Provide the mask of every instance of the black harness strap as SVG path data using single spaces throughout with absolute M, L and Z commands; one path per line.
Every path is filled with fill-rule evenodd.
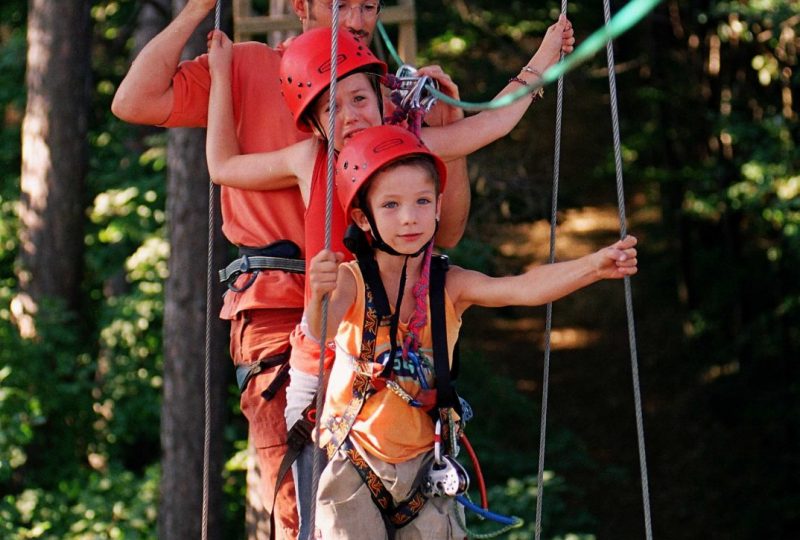
M 291 349 L 249 364 L 241 364 L 236 366 L 236 375 L 237 383 L 240 393 L 243 393 L 252 377 L 266 370 L 279 365 L 287 366 Z M 280 372 L 276 379 L 280 378 Z
M 408 498 L 399 503 L 395 503 L 393 498 L 379 477 L 372 469 L 350 441 L 346 439 L 341 446 L 342 450 L 365 484 L 370 492 L 371 498 L 384 517 L 386 522 L 396 529 L 401 528 L 415 519 L 428 499 L 422 494 L 419 484 Z
M 335 420 L 331 418 L 325 427 L 331 431 L 331 438 L 326 447 L 326 452 L 330 460 L 347 437 L 354 422 L 366 399 L 374 390 L 369 375 L 368 364 L 374 361 L 377 336 L 379 327 L 390 313 L 388 299 L 379 277 L 377 263 L 370 257 L 359 257 L 358 262 L 365 284 L 365 309 L 360 354 L 356 361 L 355 376 L 353 386 L 353 397 L 347 406 L 341 418 Z
M 313 430 L 316 424 L 316 393 L 308 406 L 302 411 L 301 416 L 294 424 L 288 433 L 287 440 L 287 450 L 281 462 L 276 476 L 275 487 L 271 504 L 269 511 L 270 521 L 270 539 L 274 540 L 275 536 L 274 534 L 275 524 L 274 514 L 275 502 L 280 488 L 292 465 L 297 459 L 306 445 L 311 441 Z
M 449 268 L 449 259 L 445 256 L 434 256 L 431 261 L 430 284 L 429 290 L 435 381 L 437 399 L 436 408 L 432 410 L 433 422 L 440 420 L 442 425 L 441 439 L 447 454 L 456 455 L 456 444 L 455 435 L 449 428 L 451 424 L 451 409 L 461 416 L 462 410 L 453 382 L 457 376 L 459 365 L 459 357 L 458 342 L 454 347 L 452 367 L 449 362 L 449 355 L 446 325 L 446 316 L 444 308 L 444 298 L 446 273 Z
M 449 259 L 445 256 L 435 256 L 431 261 L 430 286 L 429 290 L 435 378 L 437 391 L 437 408 L 454 408 L 460 411 L 459 401 L 451 380 L 451 370 L 457 371 L 457 359 L 454 358 L 452 369 L 449 362 L 449 353 L 447 340 L 446 321 L 444 306 L 445 276 L 449 266 Z

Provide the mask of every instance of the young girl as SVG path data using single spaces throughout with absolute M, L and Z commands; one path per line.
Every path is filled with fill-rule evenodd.
M 441 193 L 446 183 L 444 163 L 409 132 L 395 126 L 380 126 L 361 131 L 344 147 L 338 159 L 336 184 L 342 208 L 368 241 L 355 262 L 342 263 L 344 254 L 323 250 L 312 259 L 308 277 L 311 293 L 306 309 L 307 335 L 322 336 L 322 298 L 330 293 L 326 336 L 334 336 L 336 355 L 331 370 L 321 422 L 321 444 L 331 459 L 320 477 L 316 521 L 318 538 L 332 539 L 427 538 L 436 540 L 465 537 L 455 516 L 456 508 L 453 497 L 440 497 L 431 486 L 446 459 L 432 465 L 436 423 L 426 411 L 435 400 L 430 391 L 437 387 L 438 370 L 432 352 L 436 346 L 428 292 L 431 246 L 441 208 Z M 462 314 L 470 306 L 544 305 L 601 279 L 617 279 L 637 273 L 636 238 L 631 236 L 577 260 L 536 267 L 521 275 L 496 278 L 454 266 L 446 274 L 443 314 L 448 356 L 457 338 Z

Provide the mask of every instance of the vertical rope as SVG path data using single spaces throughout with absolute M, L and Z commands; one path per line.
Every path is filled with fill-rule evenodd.
M 631 362 L 638 446 L 646 538 L 652 540 L 652 530 L 650 510 L 648 478 L 646 461 L 642 405 L 638 369 L 637 350 L 630 279 L 627 275 L 624 279 L 624 288 Z M 612 40 L 609 40 L 606 45 L 614 150 L 617 198 L 620 226 L 620 237 L 624 238 L 627 234 L 624 194 L 620 135 L 618 113 L 618 105 L 615 75 L 615 66 Z M 610 0 L 603 0 L 604 19 L 607 26 L 610 20 Z
M 204 394 L 204 428 L 202 498 L 202 540 L 206 540 L 208 536 L 208 509 L 209 505 L 211 421 L 211 394 L 210 390 L 211 382 L 211 329 L 213 316 L 211 312 L 213 281 L 213 264 L 215 217 L 214 183 L 209 181 L 208 201 L 209 200 L 207 263 L 206 303 L 205 338 Z
M 547 415 L 549 391 L 549 379 L 551 348 L 552 316 L 552 301 L 546 305 L 545 344 L 542 384 L 542 398 L 540 428 L 539 453 L 537 475 L 537 487 L 535 525 L 535 540 L 540 540 L 541 536 L 544 483 L 544 466 L 546 442 Z M 553 264 L 555 260 L 555 252 L 560 165 L 564 83 L 563 75 L 558 80 L 557 91 L 553 175 L 553 184 L 551 209 L 549 264 Z M 561 7 L 561 13 L 567 15 L 567 0 L 562 0 Z
M 203 453 L 202 506 L 201 539 L 208 540 L 208 524 L 210 485 L 210 457 L 211 435 L 211 336 L 212 319 L 213 263 L 215 225 L 215 210 L 214 183 L 209 180 L 208 197 L 207 266 L 205 330 L 204 396 L 204 432 Z M 214 29 L 219 31 L 220 25 L 221 0 L 216 0 Z
M 331 246 L 335 157 L 334 138 L 336 126 L 336 102 L 338 42 L 339 15 L 338 4 L 332 4 L 331 39 L 331 59 L 329 97 L 329 113 L 327 151 L 327 172 L 324 243 L 325 249 L 329 250 Z M 321 421 L 324 403 L 324 365 L 327 337 L 329 294 L 323 298 L 322 310 L 320 344 L 320 355 L 318 367 L 318 382 L 316 402 L 316 415 L 317 421 L 315 427 L 313 462 L 312 498 L 310 512 L 310 534 L 315 535 L 316 498 L 321 474 L 322 449 L 317 445 L 320 438 Z

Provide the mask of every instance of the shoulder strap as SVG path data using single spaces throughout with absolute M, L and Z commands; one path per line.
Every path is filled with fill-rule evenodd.
M 458 350 L 457 343 L 454 349 L 454 357 L 451 371 L 447 338 L 446 318 L 444 304 L 444 296 L 446 273 L 449 268 L 449 259 L 443 255 L 434 255 L 431 260 L 430 283 L 430 305 L 435 377 L 437 393 L 437 409 L 452 407 L 460 414 L 460 404 L 453 383 L 458 370 Z

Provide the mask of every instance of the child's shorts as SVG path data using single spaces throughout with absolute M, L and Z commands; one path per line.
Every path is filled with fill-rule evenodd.
M 388 539 L 381 512 L 372 499 L 369 491 L 358 473 L 340 449 L 329 462 L 320 477 L 316 510 L 316 538 L 327 540 L 375 540 Z M 466 538 L 466 532 L 459 526 L 456 515 L 458 511 L 462 524 L 464 519 L 463 510 L 453 498 L 430 498 L 412 522 L 397 530 L 394 539 L 399 540 L 460 540 Z M 366 453 L 357 443 L 352 443 L 378 476 L 395 501 L 402 501 L 409 497 L 420 480 L 421 475 L 432 459 L 432 451 L 400 464 L 388 464 Z

